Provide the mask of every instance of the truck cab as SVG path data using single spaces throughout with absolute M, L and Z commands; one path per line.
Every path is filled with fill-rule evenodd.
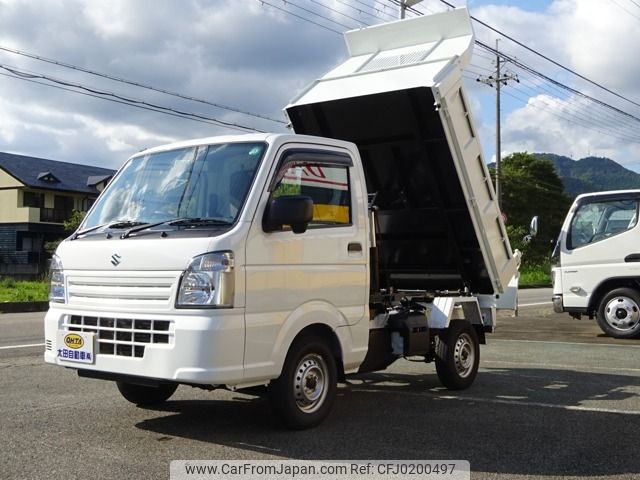
M 553 303 L 555 312 L 567 312 L 578 319 L 583 314 L 596 319 L 604 333 L 617 338 L 628 338 L 640 335 L 640 255 L 638 244 L 638 205 L 640 201 L 640 190 L 628 190 L 591 193 L 578 196 L 569 211 L 564 223 L 553 256 Z

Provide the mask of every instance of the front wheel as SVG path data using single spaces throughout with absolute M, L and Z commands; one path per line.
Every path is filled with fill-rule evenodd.
M 451 322 L 449 328 L 438 339 L 436 361 L 436 370 L 441 383 L 450 390 L 460 390 L 468 388 L 473 382 L 478 372 L 480 353 L 478 335 L 474 328 L 467 321 L 456 320 Z
M 335 358 L 326 343 L 322 338 L 314 336 L 304 336 L 295 341 L 288 352 L 282 372 L 280 377 L 269 385 L 269 396 L 274 409 L 287 427 L 293 429 L 303 429 L 317 426 L 329 413 L 336 395 L 337 381 L 337 371 Z
M 628 288 L 621 288 L 610 291 L 600 302 L 597 317 L 598 324 L 604 333 L 615 338 L 629 338 L 634 337 L 640 334 L 640 296 L 636 290 Z
M 176 384 L 165 384 L 154 387 L 155 386 L 145 386 L 122 382 L 116 382 L 118 389 L 124 398 L 130 402 L 140 406 L 148 406 L 162 403 L 171 397 L 176 390 L 178 385 Z

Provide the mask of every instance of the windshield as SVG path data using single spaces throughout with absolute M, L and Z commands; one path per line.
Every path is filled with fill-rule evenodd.
M 244 202 L 255 173 L 266 147 L 265 143 L 231 143 L 178 149 L 131 158 L 100 197 L 83 223 L 82 229 L 89 229 L 103 225 L 118 228 L 127 228 L 134 224 L 144 224 L 162 222 L 177 219 L 214 219 L 231 223 L 235 221 Z M 111 224 L 122 224 L 117 227 Z
M 571 221 L 567 243 L 567 248 L 572 249 L 597 242 L 634 228 L 637 223 L 638 202 L 634 199 L 606 199 L 582 204 L 578 208 Z

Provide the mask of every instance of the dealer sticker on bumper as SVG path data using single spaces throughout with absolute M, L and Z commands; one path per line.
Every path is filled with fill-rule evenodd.
M 57 352 L 56 356 L 61 360 L 66 361 L 85 363 L 94 363 L 94 333 L 58 331 L 57 336 Z

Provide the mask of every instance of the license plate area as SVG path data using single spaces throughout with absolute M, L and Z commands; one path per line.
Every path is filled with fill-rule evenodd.
M 59 360 L 77 363 L 93 364 L 95 359 L 94 352 L 95 348 L 95 333 L 81 332 L 72 332 L 60 330 L 57 333 L 57 350 L 56 355 Z

